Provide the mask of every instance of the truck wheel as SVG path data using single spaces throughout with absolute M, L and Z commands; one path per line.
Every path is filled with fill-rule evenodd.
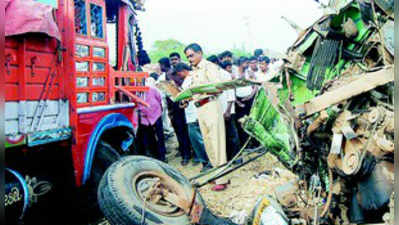
M 91 174 L 91 178 L 90 181 L 95 184 L 96 188 L 98 185 L 103 175 L 108 167 L 121 158 L 121 156 L 118 151 L 109 144 L 101 140 L 98 144 L 94 158 L 93 163 Z
M 103 141 L 100 141 L 97 146 L 95 155 L 93 161 L 90 178 L 84 186 L 79 192 L 78 197 L 78 201 L 82 201 L 81 204 L 84 207 L 78 207 L 82 209 L 81 213 L 86 216 L 90 221 L 94 221 L 103 216 L 100 210 L 97 199 L 97 190 L 101 179 L 105 172 L 108 167 L 121 158 L 121 157 L 117 150 L 107 143 Z
M 189 218 L 183 210 L 165 200 L 158 192 L 153 190 L 161 190 L 155 187 L 159 184 L 161 188 L 183 198 L 187 201 L 191 201 L 194 191 L 189 181 L 181 174 L 176 170 L 164 163 L 147 157 L 139 156 L 127 156 L 112 165 L 105 173 L 100 183 L 98 191 L 98 199 L 100 208 L 110 223 L 114 225 L 135 224 L 157 225 L 160 224 L 173 224 L 186 225 L 191 224 Z M 196 197 L 205 208 L 205 203 L 197 192 Z

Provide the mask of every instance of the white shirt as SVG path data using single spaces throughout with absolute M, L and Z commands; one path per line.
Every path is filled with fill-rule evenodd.
M 273 78 L 270 73 L 270 69 L 268 69 L 265 73 L 261 71 L 259 71 L 255 74 L 256 76 L 256 81 L 261 82 L 265 82 L 269 81 Z
M 158 81 L 162 81 L 166 80 L 166 73 L 165 72 L 161 72 L 163 73 L 159 76 Z
M 239 72 L 239 70 L 238 66 L 234 65 L 232 65 L 232 73 L 237 75 Z
M 244 86 L 246 87 L 241 87 L 236 89 L 236 96 L 240 98 L 249 97 L 247 96 L 251 95 L 252 91 L 253 91 L 253 87 L 251 86 Z M 249 75 L 248 71 L 245 71 L 245 76 L 244 74 L 245 79 L 250 79 L 250 75 Z
M 264 82 L 269 81 L 278 75 L 280 71 L 281 67 L 283 64 L 284 63 L 281 59 L 269 65 L 269 67 L 266 73 L 259 71 L 255 74 L 256 76 L 256 80 L 260 82 Z
M 155 79 L 152 77 L 148 77 L 147 79 L 146 77 L 145 84 L 148 86 L 153 87 L 157 89 L 159 89 L 155 87 L 155 83 L 156 83 Z
M 185 109 L 185 113 L 187 124 L 196 122 L 198 120 L 197 109 L 194 104 L 194 101 L 190 101 L 188 105 Z M 193 77 L 189 76 L 185 78 L 182 84 L 182 87 L 184 90 L 190 88 L 190 87 L 192 83 L 192 78 Z
M 167 96 L 165 92 L 160 90 L 159 90 L 161 94 L 162 100 L 162 107 L 165 109 L 167 109 L 167 103 L 166 96 Z M 161 81 L 165 81 L 166 79 L 166 74 L 164 71 L 159 77 L 157 81 L 155 82 L 157 83 Z
M 222 103 L 223 111 L 223 112 L 227 112 L 228 102 L 235 102 L 236 98 L 235 95 L 235 91 L 234 89 L 231 89 L 224 91 L 222 95 L 219 97 Z M 221 69 L 222 71 L 223 80 L 226 81 L 231 81 L 232 79 L 232 74 L 231 74 L 227 71 L 223 69 Z M 235 104 L 233 103 L 231 107 L 231 109 L 230 113 L 233 114 L 235 113 Z

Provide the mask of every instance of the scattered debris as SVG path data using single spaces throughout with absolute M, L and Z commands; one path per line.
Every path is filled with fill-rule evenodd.
M 392 225 L 392 213 L 386 213 L 383 219 L 385 206 L 393 207 L 393 202 L 390 198 L 393 191 L 394 122 L 393 117 L 393 82 L 394 78 L 392 45 L 393 1 L 332 0 L 324 6 L 327 13 L 310 27 L 301 32 L 298 39 L 287 51 L 287 58 L 278 78 L 269 83 L 263 84 L 255 99 L 250 115 L 241 121 L 245 130 L 271 152 L 288 169 L 297 175 L 297 179 L 278 187 L 275 194 L 292 224 L 343 224 L 384 222 Z M 270 175 L 261 173 L 256 176 L 257 180 L 270 180 Z M 275 86 L 283 84 L 283 88 L 269 88 Z
M 245 211 L 245 210 L 238 211 L 234 210 L 233 210 L 229 217 L 234 223 L 241 225 L 247 224 L 248 219 L 248 215 Z

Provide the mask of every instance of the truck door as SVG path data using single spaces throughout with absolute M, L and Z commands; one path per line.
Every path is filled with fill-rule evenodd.
M 76 34 L 75 55 L 77 102 L 77 107 L 84 107 L 108 104 L 108 83 L 107 74 L 109 74 L 108 53 L 106 30 L 105 23 L 106 19 L 105 10 L 105 2 L 101 0 L 74 0 L 75 6 L 75 30 Z

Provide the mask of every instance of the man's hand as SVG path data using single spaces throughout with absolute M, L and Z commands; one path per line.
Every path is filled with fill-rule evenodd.
M 185 100 L 179 102 L 179 107 L 183 109 L 188 107 L 189 102 Z
M 245 104 L 244 104 L 238 100 L 236 100 L 237 105 L 242 108 L 246 107 L 245 106 Z
M 225 115 L 223 115 L 225 120 L 232 118 L 231 117 L 231 113 L 228 109 L 224 114 Z
M 241 100 L 246 101 L 247 101 L 251 99 L 252 96 L 251 95 L 246 97 L 245 97 Z

